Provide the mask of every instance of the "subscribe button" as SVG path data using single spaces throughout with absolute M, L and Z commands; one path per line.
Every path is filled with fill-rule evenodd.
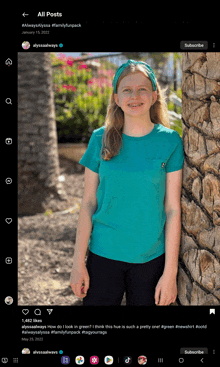
M 187 50 L 191 51 L 202 50 L 207 50 L 208 48 L 208 41 L 182 41 L 181 40 L 180 45 L 181 50 L 187 51 Z
M 195 354 L 199 355 L 208 354 L 208 348 L 204 347 L 201 348 L 197 347 L 188 347 L 186 348 L 181 348 L 180 350 L 180 354 L 191 355 L 197 355 Z

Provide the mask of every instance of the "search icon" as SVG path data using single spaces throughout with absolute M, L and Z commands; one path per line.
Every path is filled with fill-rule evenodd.
M 11 98 L 6 98 L 6 101 L 5 99 L 6 104 L 11 104 L 12 106 L 12 103 Z

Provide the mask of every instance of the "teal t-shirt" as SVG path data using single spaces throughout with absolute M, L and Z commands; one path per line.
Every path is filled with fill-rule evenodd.
M 166 219 L 164 206 L 166 173 L 182 169 L 184 158 L 183 144 L 178 132 L 155 123 L 154 129 L 146 135 L 141 137 L 132 137 L 123 133 L 122 144 L 119 154 L 108 161 L 103 160 L 101 156 L 102 138 L 106 126 L 94 130 L 85 153 L 79 162 L 82 165 L 99 174 L 99 184 L 97 190 L 97 209 L 92 217 L 92 230 L 89 242 L 90 251 L 100 256 L 130 263 L 145 263 L 165 253 L 165 223 Z

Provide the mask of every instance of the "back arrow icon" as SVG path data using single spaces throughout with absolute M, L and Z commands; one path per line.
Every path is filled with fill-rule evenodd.
M 24 17 L 29 15 L 30 14 L 25 14 L 25 12 L 22 14 Z

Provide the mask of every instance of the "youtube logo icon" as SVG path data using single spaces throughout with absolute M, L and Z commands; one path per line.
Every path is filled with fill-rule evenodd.
M 110 365 L 113 364 L 113 357 L 111 356 L 105 356 L 104 361 L 106 365 Z

